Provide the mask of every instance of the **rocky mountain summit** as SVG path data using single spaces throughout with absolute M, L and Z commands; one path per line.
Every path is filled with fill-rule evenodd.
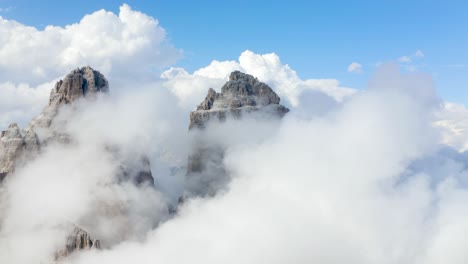
M 243 73 L 239 71 L 235 71 L 230 74 L 229 79 L 221 88 L 220 94 L 210 87 L 206 98 L 198 105 L 197 110 L 190 113 L 190 121 L 189 130 L 200 132 L 194 143 L 192 154 L 188 157 L 187 174 L 187 192 L 186 196 L 195 195 L 214 195 L 216 191 L 229 182 L 229 176 L 226 171 L 223 164 L 225 149 L 224 145 L 205 138 L 204 132 L 209 122 L 223 122 L 230 118 L 237 119 L 244 117 L 249 117 L 265 119 L 278 120 L 288 113 L 289 109 L 280 104 L 280 98 L 269 86 L 251 75 Z M 209 129 L 216 129 L 214 126 Z
M 225 169 L 223 163 L 226 146 L 212 140 L 206 136 L 207 129 L 217 129 L 208 125 L 208 123 L 224 122 L 230 119 L 237 119 L 245 117 L 279 120 L 290 110 L 280 104 L 280 98 L 268 85 L 259 81 L 253 76 L 236 71 L 230 74 L 228 82 L 222 86 L 220 94 L 210 87 L 206 97 L 190 115 L 189 131 L 199 135 L 195 139 L 192 154 L 188 157 L 187 174 L 188 183 L 186 188 L 188 195 L 181 197 L 182 201 L 186 196 L 200 196 L 213 195 L 229 181 L 229 174 Z M 80 100 L 88 100 L 93 101 L 97 96 L 109 93 L 109 83 L 102 74 L 88 66 L 71 71 L 63 80 L 58 81 L 52 89 L 50 94 L 49 103 L 38 116 L 33 119 L 25 129 L 21 129 L 17 124 L 13 123 L 5 130 L 0 133 L 0 187 L 11 177 L 15 177 L 15 170 L 32 160 L 53 143 L 62 146 L 70 146 L 75 143 L 73 135 L 67 134 L 67 122 L 73 122 L 74 114 L 85 104 L 75 103 Z M 104 143 L 99 148 L 110 154 L 117 165 L 113 180 L 138 187 L 145 186 L 154 186 L 154 180 L 151 170 L 150 159 L 143 153 L 131 153 L 131 157 L 127 152 L 116 144 Z M 64 247 L 55 253 L 54 259 L 59 261 L 81 250 L 99 249 L 107 241 L 102 236 L 100 241 L 84 229 L 77 227 L 76 223 L 67 223 L 66 233 L 70 232 L 64 240 Z M 126 208 L 114 207 L 110 206 L 108 211 L 117 218 L 125 215 Z M 67 113 L 65 118 L 60 117 L 60 113 Z M 96 214 L 106 214 L 105 210 Z
M 105 93 L 109 91 L 108 80 L 100 73 L 88 66 L 74 70 L 67 75 L 64 79 L 57 82 L 51 91 L 49 103 L 39 115 L 31 121 L 27 128 L 21 130 L 16 123 L 11 124 L 6 130 L 1 132 L 0 137 L 0 182 L 15 171 L 15 167 L 33 158 L 39 152 L 41 145 L 45 145 L 52 140 L 58 141 L 63 143 L 67 141 L 67 136 L 60 131 L 60 128 L 52 127 L 54 119 L 57 115 L 59 110 L 63 105 L 72 103 L 81 98 L 93 98 L 99 93 Z
M 61 260 L 74 253 L 78 251 L 96 249 L 101 249 L 100 241 L 91 237 L 88 232 L 74 225 L 72 232 L 67 236 L 65 248 L 57 252 L 54 257 L 55 260 Z
M 189 128 L 203 128 L 209 120 L 216 119 L 221 121 L 230 115 L 235 118 L 241 117 L 243 113 L 257 112 L 261 111 L 270 115 L 270 117 L 280 117 L 289 112 L 289 109 L 279 104 L 280 100 L 279 96 L 267 85 L 251 75 L 243 73 L 239 71 L 235 71 L 230 74 L 228 82 L 224 84 L 221 89 L 221 93 L 217 93 L 214 89 L 210 88 L 206 97 L 198 106 L 196 111 L 191 112 L 190 117 L 190 123 Z
M 63 80 L 58 81 L 52 89 L 50 94 L 49 103 L 38 116 L 33 119 L 25 129 L 20 129 L 16 123 L 11 124 L 8 128 L 0 133 L 0 186 L 11 177 L 14 177 L 15 169 L 34 159 L 40 153 L 42 149 L 48 146 L 50 142 L 66 145 L 73 141 L 73 137 L 65 132 L 63 121 L 57 119 L 60 112 L 66 105 L 72 106 L 77 100 L 93 100 L 100 94 L 109 93 L 109 84 L 106 78 L 99 72 L 88 66 L 71 71 Z M 103 150 L 111 153 L 115 160 L 121 162 L 115 178 L 120 181 L 132 182 L 137 185 L 145 184 L 153 186 L 154 182 L 151 171 L 149 159 L 142 153 L 136 153 L 134 157 L 128 158 L 122 155 L 121 150 L 116 146 L 104 145 Z M 61 259 L 76 251 L 87 249 L 100 249 L 100 242 L 83 229 L 75 227 L 66 239 L 66 245 L 63 250 L 56 252 L 56 258 Z M 70 119 L 65 122 L 72 122 L 73 114 Z
M 31 121 L 29 126 L 33 127 L 36 130 L 41 130 L 50 128 L 54 119 L 57 115 L 59 110 L 62 106 L 71 104 L 79 99 L 85 98 L 92 101 L 98 94 L 109 93 L 109 84 L 104 75 L 88 66 L 80 68 L 76 69 L 70 72 L 64 79 L 57 82 L 51 91 L 49 99 L 49 103 L 39 115 Z
M 107 79 L 99 72 L 88 66 L 80 69 L 76 69 L 69 73 L 64 79 L 57 82 L 55 86 L 51 91 L 49 102 L 49 106 L 58 106 L 71 103 L 76 100 L 85 97 L 92 97 L 99 93 L 107 93 L 109 90 L 109 85 Z

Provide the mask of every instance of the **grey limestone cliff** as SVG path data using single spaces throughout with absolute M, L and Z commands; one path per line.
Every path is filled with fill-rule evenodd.
M 17 164 L 26 162 L 30 157 L 38 153 L 40 148 L 39 139 L 36 133 L 29 127 L 23 130 L 20 129 L 16 123 L 12 123 L 5 131 L 0 132 L 0 182 L 10 174 L 13 173 Z
M 57 252 L 54 256 L 55 260 L 61 260 L 76 252 L 82 251 L 84 250 L 99 249 L 101 248 L 100 241 L 91 237 L 89 233 L 82 229 L 76 226 L 73 226 L 73 231 L 67 236 L 66 241 L 65 247 Z
M 66 145 L 73 141 L 72 136 L 66 133 L 63 125 L 56 119 L 65 105 L 76 106 L 75 102 L 79 100 L 93 100 L 100 94 L 106 94 L 109 90 L 109 83 L 101 73 L 88 66 L 71 71 L 63 80 L 58 81 L 52 89 L 50 94 L 49 103 L 38 116 L 33 119 L 25 129 L 21 130 L 15 122 L 0 134 L 0 184 L 4 183 L 9 177 L 13 177 L 16 168 L 25 164 L 41 154 L 42 149 L 47 147 L 52 142 Z M 102 145 L 103 150 L 111 153 L 119 163 L 119 169 L 116 173 L 115 178 L 120 181 L 130 181 L 137 185 L 153 185 L 154 181 L 151 171 L 150 160 L 142 153 L 137 153 L 131 158 L 124 156 L 118 146 Z M 76 251 L 95 248 L 100 248 L 100 242 L 82 229 L 75 226 L 67 238 L 66 245 L 64 249 L 56 253 L 56 259 L 61 259 Z M 73 113 L 66 122 L 73 122 Z M 79 111 L 78 106 L 71 111 Z
M 216 127 L 209 127 L 208 124 L 215 122 L 223 122 L 230 118 L 237 119 L 249 116 L 250 117 L 265 119 L 274 119 L 279 120 L 290 110 L 280 104 L 280 98 L 269 86 L 251 75 L 237 71 L 230 73 L 229 80 L 221 88 L 220 94 L 210 87 L 206 97 L 198 106 L 196 111 L 190 112 L 190 121 L 189 130 L 198 132 L 199 134 L 194 143 L 192 154 L 188 157 L 187 174 L 187 195 L 213 195 L 229 181 L 229 176 L 225 170 L 223 163 L 225 148 L 223 145 L 212 141 L 204 135 L 205 129 L 216 129 Z
M 251 75 L 246 74 L 238 71 L 235 71 L 230 74 L 228 82 L 224 84 L 221 89 L 221 93 L 217 93 L 214 89 L 210 88 L 206 97 L 198 106 L 196 111 L 191 112 L 190 117 L 190 123 L 189 128 L 203 128 L 209 120 L 215 119 L 220 121 L 224 120 L 228 115 L 237 118 L 241 117 L 243 113 L 248 113 L 261 111 L 270 115 L 270 117 L 281 117 L 289 111 L 289 109 L 279 104 L 280 100 L 279 96 L 267 85 Z
M 69 73 L 64 79 L 57 82 L 55 86 L 51 91 L 49 102 L 49 106 L 59 106 L 64 104 L 68 104 L 80 98 L 87 97 L 92 97 L 99 93 L 107 93 L 109 90 L 109 85 L 107 79 L 99 72 L 88 66 L 80 69 L 76 69 Z
M 46 106 L 40 114 L 31 121 L 28 127 L 24 129 L 20 129 L 16 123 L 11 124 L 7 129 L 1 132 L 0 137 L 0 182 L 15 171 L 15 167 L 30 160 L 39 153 L 41 146 L 52 140 L 65 143 L 69 140 L 66 134 L 62 133 L 60 129 L 52 128 L 52 124 L 60 109 L 63 105 L 72 103 L 81 98 L 94 98 L 97 93 L 105 93 L 109 91 L 109 87 L 108 82 L 102 74 L 88 66 L 73 70 L 64 79 L 57 82 L 51 92 L 48 106 Z M 48 131 L 40 136 L 38 136 L 38 132 L 43 132 Z

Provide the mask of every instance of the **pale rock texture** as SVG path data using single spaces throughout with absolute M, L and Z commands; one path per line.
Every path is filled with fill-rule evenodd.
M 192 153 L 188 158 L 187 173 L 187 192 L 184 196 L 209 196 L 213 195 L 229 181 L 229 176 L 226 171 L 223 164 L 225 148 L 222 144 L 212 142 L 204 134 L 205 129 L 216 129 L 216 127 L 211 127 L 207 126 L 209 122 L 222 122 L 229 118 L 237 119 L 249 116 L 253 118 L 279 120 L 290 110 L 279 104 L 280 100 L 279 96 L 266 84 L 251 75 L 237 71 L 230 73 L 229 80 L 222 87 L 219 94 L 214 89 L 210 88 L 206 97 L 198 106 L 196 111 L 190 112 L 190 121 L 189 130 L 199 132 L 199 136 L 195 140 Z
M 101 73 L 88 66 L 73 70 L 62 80 L 58 81 L 51 91 L 49 103 L 38 116 L 34 118 L 26 129 L 22 130 L 16 124 L 12 124 L 0 134 L 0 185 L 10 177 L 14 177 L 14 173 L 16 168 L 25 164 L 40 154 L 41 149 L 45 148 L 52 142 L 59 144 L 68 144 L 73 141 L 72 136 L 66 133 L 62 121 L 57 120 L 58 115 L 65 105 L 71 105 L 69 119 L 64 122 L 73 122 L 73 111 L 80 111 L 79 106 L 72 104 L 78 100 L 94 100 L 98 94 L 105 94 L 109 92 L 109 83 Z M 138 186 L 143 185 L 154 185 L 149 159 L 142 153 L 136 153 L 131 157 L 125 156 L 118 146 L 107 146 L 102 146 L 103 150 L 111 153 L 119 164 L 119 169 L 115 177 L 118 181 L 131 182 Z M 89 249 L 97 249 L 101 247 L 99 240 L 94 238 L 84 230 L 72 224 L 71 232 L 67 238 L 65 248 L 55 253 L 55 259 L 60 260 L 77 251 Z M 115 210 L 119 213 L 124 214 L 124 210 Z
M 46 143 L 49 141 L 55 141 L 63 143 L 67 143 L 71 140 L 67 135 L 63 133 L 59 123 L 53 122 L 58 114 L 60 108 L 64 105 L 71 104 L 75 101 L 84 98 L 88 100 L 92 100 L 99 94 L 109 93 L 109 84 L 106 78 L 99 72 L 88 66 L 76 69 L 69 73 L 64 79 L 57 82 L 52 90 L 50 94 L 49 103 L 39 115 L 31 121 L 30 125 L 40 136 L 42 144 Z
M 214 89 L 210 88 L 204 101 L 199 104 L 196 111 L 191 112 L 189 129 L 196 128 L 203 128 L 208 121 L 212 119 L 216 119 L 222 121 L 228 116 L 232 116 L 239 119 L 243 113 L 248 113 L 261 111 L 266 114 L 261 117 L 280 118 L 290 110 L 279 104 L 280 99 L 276 93 L 267 85 L 251 75 L 246 74 L 238 71 L 234 71 L 229 75 L 229 80 L 221 89 L 221 93 L 217 93 Z
M 92 99 L 99 93 L 107 93 L 109 90 L 109 85 L 107 80 L 102 74 L 88 66 L 73 70 L 64 79 L 57 82 L 51 92 L 49 101 L 49 105 L 45 107 L 41 114 L 32 120 L 27 128 L 22 130 L 14 123 L 9 126 L 6 130 L 1 132 L 0 139 L 0 182 L 14 172 L 16 166 L 29 160 L 34 158 L 39 152 L 41 145 L 47 145 L 48 141 L 53 141 L 67 144 L 70 140 L 69 136 L 60 131 L 60 126 L 53 127 L 54 119 L 63 105 L 72 103 L 81 98 L 87 98 Z
M 63 125 L 56 118 L 59 112 L 64 105 L 71 105 L 76 101 L 80 99 L 92 100 L 99 94 L 104 94 L 109 92 L 109 84 L 106 78 L 102 74 L 88 66 L 72 70 L 63 80 L 58 81 L 51 91 L 49 103 L 39 115 L 32 120 L 27 128 L 22 130 L 15 124 L 11 124 L 7 129 L 1 133 L 0 142 L 0 182 L 10 174 L 14 172 L 16 166 L 21 162 L 25 162 L 33 158 L 39 153 L 41 147 L 45 147 L 51 142 L 57 142 L 61 144 L 67 144 L 73 140 L 70 135 L 66 134 L 63 130 Z M 143 154 L 136 154 L 136 158 L 128 160 L 120 155 L 121 151 L 115 146 L 105 146 L 105 150 L 111 152 L 117 159 L 122 161 L 120 168 L 120 174 L 115 176 L 120 180 L 131 181 L 138 185 L 144 184 L 154 185 L 154 180 L 152 176 L 149 159 Z M 74 120 L 67 120 L 68 123 Z
M 39 139 L 36 133 L 29 127 L 24 130 L 20 130 L 16 123 L 12 123 L 6 130 L 1 132 L 0 137 L 0 182 L 10 174 L 13 173 L 17 164 L 26 162 L 30 158 L 38 153 L 40 148 Z
M 86 250 L 99 249 L 101 248 L 100 241 L 91 237 L 89 233 L 82 229 L 74 225 L 72 232 L 67 236 L 65 248 L 55 253 L 55 260 L 61 260 L 76 252 Z
M 51 91 L 49 102 L 49 106 L 59 106 L 64 104 L 68 104 L 82 97 L 92 97 L 100 92 L 107 93 L 109 90 L 109 84 L 105 77 L 100 73 L 88 66 L 74 70 L 65 77 L 64 80 L 60 80 Z

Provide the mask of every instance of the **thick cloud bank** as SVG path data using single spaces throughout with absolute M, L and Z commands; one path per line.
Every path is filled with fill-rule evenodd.
M 129 66 L 128 71 L 113 71 L 125 66 L 106 48 L 97 43 L 90 52 L 96 52 L 102 60 L 96 60 L 98 70 L 109 71 L 110 95 L 63 108 L 57 117 L 73 140 L 69 145 L 51 144 L 41 149 L 41 155 L 16 171 L 0 189 L 0 263 L 48 263 L 56 251 L 62 249 L 71 223 L 80 226 L 102 241 L 104 249 L 79 252 L 62 261 L 69 264 L 172 263 L 366 263 L 412 264 L 467 263 L 468 255 L 465 246 L 468 227 L 468 154 L 461 151 L 466 147 L 465 119 L 467 114 L 464 107 L 440 102 L 430 77 L 419 73 L 402 74 L 395 64 L 384 64 L 374 75 L 367 89 L 358 91 L 340 86 L 337 80 L 303 80 L 275 54 L 258 55 L 250 51 L 243 52 L 237 61 L 215 62 L 191 74 L 182 69 L 173 68 L 164 72 L 161 79 L 148 81 Z M 169 213 L 186 188 L 186 166 L 195 138 L 188 130 L 188 114 L 204 97 L 209 87 L 219 89 L 231 70 L 241 70 L 254 75 L 274 88 L 292 110 L 279 122 L 261 121 L 245 118 L 212 125 L 196 135 L 226 148 L 223 163 L 231 181 L 213 197 L 195 197 L 185 200 L 173 215 Z M 35 81 L 44 82 L 59 77 L 53 69 L 54 60 L 44 66 L 46 75 L 37 77 L 33 70 L 37 57 L 22 66 L 1 64 L 13 77 L 0 91 L 11 99 L 12 104 L 0 104 L 0 123 L 32 115 L 40 101 L 47 100 L 45 85 L 33 89 Z M 63 28 L 50 27 L 43 32 L 9 21 L 1 21 L 12 28 L 35 32 L 40 36 L 80 28 L 90 19 L 96 19 L 119 32 L 121 24 L 136 23 L 154 33 L 152 43 L 162 43 L 165 36 L 155 20 L 124 5 L 119 16 L 102 11 L 87 16 L 78 24 Z M 150 157 L 156 188 L 117 181 L 115 177 L 122 160 L 130 160 L 139 153 L 145 153 Z M 147 31 L 132 34 L 138 27 L 128 27 L 130 33 L 118 35 L 136 40 L 136 45 L 115 37 L 116 45 L 128 45 L 127 61 L 136 62 L 154 46 L 143 45 Z M 149 56 L 147 65 L 165 64 L 165 58 Z M 30 79 L 15 75 L 23 66 Z M 65 55 L 54 54 L 52 49 L 46 51 L 57 59 Z M 118 149 L 118 156 L 107 150 L 111 147 Z M 106 69 L 106 57 L 113 67 Z M 22 81 L 31 85 L 13 84 Z
M 147 75 L 149 66 L 164 66 L 176 60 L 179 52 L 165 42 L 166 34 L 164 29 L 160 27 L 158 21 L 140 12 L 132 10 L 129 6 L 124 4 L 120 8 L 119 15 L 103 10 L 87 15 L 78 23 L 63 27 L 53 26 L 47 26 L 43 31 L 17 22 L 0 18 L 0 46 L 0 79 L 7 79 L 14 82 L 26 82 L 36 84 L 62 76 L 78 65 L 90 65 L 101 70 L 105 74 L 111 76 L 118 76 L 124 72 L 128 74 L 136 74 L 140 71 L 144 71 Z
M 151 79 L 156 70 L 172 64 L 181 56 L 181 52 L 168 43 L 166 33 L 157 20 L 140 12 L 132 10 L 130 6 L 125 4 L 120 7 L 120 11 L 118 15 L 102 10 L 86 15 L 77 23 L 62 27 L 50 25 L 41 30 L 10 20 L 6 20 L 0 16 L 0 110 L 2 114 L 0 118 L 0 127 L 6 127 L 11 122 L 23 122 L 38 113 L 38 109 L 46 104 L 50 87 L 50 82 L 63 76 L 72 69 L 86 65 L 91 65 L 115 81 L 113 82 L 143 79 Z
M 264 128 L 264 124 L 253 123 L 247 120 L 210 127 L 210 136 L 229 138 L 228 148 L 224 163 L 232 178 L 228 189 L 211 198 L 197 198 L 186 201 L 177 214 L 154 229 L 149 228 L 145 237 L 139 240 L 124 240 L 103 251 L 93 251 L 73 256 L 68 263 L 126 263 L 130 261 L 141 263 L 221 263 L 309 263 L 313 262 L 338 263 L 464 263 L 467 258 L 464 248 L 464 231 L 468 226 L 464 206 L 468 201 L 465 155 L 439 145 L 439 133 L 432 123 L 439 107 L 438 99 L 426 75 L 401 75 L 397 68 L 391 65 L 380 69 L 368 89 L 313 119 L 305 119 L 291 112 L 272 133 L 265 133 L 261 140 L 236 140 L 244 137 L 245 130 L 255 136 Z M 174 135 L 161 133 L 160 137 L 170 139 Z M 168 177 L 162 173 L 155 177 Z

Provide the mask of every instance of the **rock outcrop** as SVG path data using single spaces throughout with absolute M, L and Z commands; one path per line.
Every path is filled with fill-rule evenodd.
M 88 232 L 74 225 L 73 231 L 67 236 L 65 248 L 55 253 L 55 260 L 60 260 L 65 258 L 75 252 L 86 250 L 97 249 L 101 249 L 100 241 L 91 237 Z
M 59 106 L 64 104 L 68 104 L 78 99 L 85 97 L 92 97 L 99 93 L 107 93 L 109 90 L 109 84 L 105 77 L 99 72 L 88 66 L 80 69 L 72 70 L 64 79 L 57 82 L 55 86 L 51 91 L 49 102 L 49 106 Z
M 69 73 L 64 79 L 57 82 L 51 91 L 49 99 L 49 103 L 40 114 L 31 121 L 30 126 L 34 129 L 38 130 L 49 129 L 58 113 L 59 109 L 64 105 L 71 104 L 76 100 L 85 98 L 93 100 L 98 94 L 107 93 L 109 92 L 109 84 L 106 78 L 99 72 L 88 66 L 86 67 L 78 68 Z M 41 141 L 46 141 L 50 138 L 42 138 Z M 59 131 L 53 131 L 56 134 L 61 132 Z M 59 136 L 53 135 L 57 138 Z
M 289 111 L 289 109 L 279 104 L 280 100 L 279 96 L 267 85 L 251 75 L 246 74 L 238 71 L 234 71 L 229 75 L 229 80 L 221 89 L 221 93 L 217 93 L 214 89 L 210 88 L 204 101 L 199 104 L 196 111 L 191 112 L 189 129 L 196 128 L 204 128 L 206 123 L 210 120 L 215 119 L 221 121 L 225 120 L 228 115 L 237 118 L 241 117 L 243 113 L 248 113 L 260 111 L 270 114 L 271 117 L 281 117 Z
M 107 93 L 109 90 L 109 85 L 107 80 L 102 74 L 88 66 L 80 69 L 76 69 L 69 73 L 64 79 L 57 82 L 51 92 L 49 101 L 49 105 L 45 107 L 41 114 L 32 120 L 26 129 L 21 130 L 16 123 L 11 124 L 6 130 L 1 132 L 0 139 L 0 183 L 7 177 L 14 172 L 15 167 L 33 158 L 39 153 L 41 145 L 45 145 L 50 141 L 56 141 L 62 143 L 68 143 L 69 137 L 57 128 L 52 128 L 53 121 L 57 115 L 59 110 L 63 105 L 71 103 L 81 98 L 93 98 L 99 93 Z M 38 136 L 38 132 L 42 132 L 42 137 Z
M 206 98 L 198 105 L 197 110 L 190 113 L 190 121 L 189 130 L 193 131 L 198 129 L 199 134 L 194 143 L 192 154 L 188 157 L 187 174 L 187 192 L 186 196 L 195 195 L 205 196 L 206 195 L 213 195 L 229 181 L 229 176 L 226 172 L 223 163 L 225 148 L 223 145 L 212 141 L 204 136 L 204 132 L 209 122 L 223 122 L 229 118 L 238 119 L 249 116 L 249 117 L 265 119 L 281 119 L 285 114 L 289 112 L 289 109 L 280 104 L 280 98 L 269 86 L 251 75 L 246 74 L 238 71 L 233 71 L 229 77 L 229 81 L 222 86 L 220 94 L 210 87 Z
M 38 153 L 40 148 L 39 139 L 36 133 L 29 126 L 26 130 L 21 130 L 16 123 L 12 123 L 6 130 L 1 132 L 0 137 L 0 182 L 10 174 L 14 172 L 16 165 L 26 162 L 30 158 Z

